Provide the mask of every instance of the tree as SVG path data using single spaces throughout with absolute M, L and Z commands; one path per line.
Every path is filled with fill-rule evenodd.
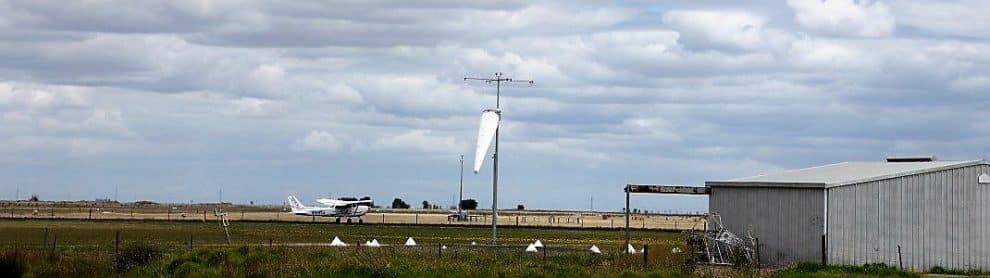
M 32 194 L 29 200 L 30 201 L 35 202 L 39 201 L 39 196 L 36 194 Z
M 395 198 L 392 203 L 392 206 L 390 206 L 394 209 L 406 209 L 410 208 L 410 205 L 405 202 L 401 199 L 399 198 Z
M 518 204 L 517 206 L 517 210 L 525 210 L 525 208 L 523 204 Z
M 421 208 L 425 209 L 429 209 L 432 208 L 432 207 L 428 201 L 424 200 L 423 202 L 422 200 L 422 205 L 423 207 Z
M 477 209 L 478 204 L 476 200 L 472 199 L 465 199 L 461 201 L 460 205 L 462 209 L 468 210 L 472 210 Z

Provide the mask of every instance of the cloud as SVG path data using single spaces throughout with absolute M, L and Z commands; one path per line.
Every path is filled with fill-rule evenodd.
M 990 18 L 984 15 L 990 8 L 990 2 L 978 0 L 932 1 L 897 0 L 891 2 L 891 10 L 897 19 L 897 23 L 916 28 L 935 34 L 977 38 L 990 38 L 990 31 L 983 26 L 990 26 Z
M 883 1 L 830 0 L 826 1 L 814 0 L 788 0 L 787 4 L 795 11 L 795 20 L 803 27 L 813 31 L 831 35 L 865 37 L 886 37 L 892 35 L 895 30 L 895 20 L 889 8 Z
M 429 130 L 416 129 L 398 134 L 384 137 L 367 145 L 362 146 L 361 149 L 370 151 L 385 152 L 413 153 L 446 156 L 451 157 L 456 154 L 463 153 L 467 150 L 467 144 L 463 141 L 450 136 L 438 135 Z
M 336 152 L 342 148 L 343 144 L 334 136 L 327 131 L 312 130 L 303 138 L 289 146 L 289 150 L 300 151 L 308 151 L 330 153 Z
M 750 13 L 731 11 L 693 10 L 676 10 L 666 12 L 662 19 L 664 24 L 679 32 L 680 37 L 678 41 L 690 48 L 704 49 L 755 50 L 763 48 L 777 39 L 778 34 L 770 32 L 764 28 L 767 19 Z

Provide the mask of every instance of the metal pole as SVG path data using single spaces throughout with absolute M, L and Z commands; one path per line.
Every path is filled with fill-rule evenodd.
M 463 194 L 463 171 L 464 159 L 464 155 L 460 155 L 460 184 L 459 199 L 457 205 L 458 213 L 457 220 L 460 221 L 464 221 L 463 217 L 464 217 L 462 210 Z
M 626 195 L 625 221 L 625 241 L 627 247 L 630 243 L 630 188 L 628 184 L 627 184 L 625 189 Z M 622 248 L 626 248 L 625 246 Z
M 493 155 L 493 191 L 492 212 L 493 216 L 492 221 L 492 243 L 493 245 L 497 244 L 497 205 L 498 171 L 498 161 L 499 139 L 499 127 L 501 124 L 501 114 L 499 113 L 499 123 L 496 127 L 495 136 L 495 143 Z M 496 109 L 500 109 L 499 105 L 500 87 L 501 79 L 500 81 L 501 74 L 497 73 L 496 75 L 499 80 L 496 81 L 497 87 L 497 104 Z

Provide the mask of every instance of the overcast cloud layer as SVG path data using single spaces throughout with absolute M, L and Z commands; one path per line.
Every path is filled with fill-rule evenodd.
M 44 199 L 89 199 L 111 196 L 118 187 L 121 200 L 214 201 L 221 187 L 225 201 L 279 203 L 290 193 L 311 201 L 318 196 L 374 196 L 381 205 L 398 196 L 414 204 L 424 200 L 450 205 L 458 182 L 458 155 L 465 154 L 470 169 L 480 110 L 494 105 L 494 87 L 461 81 L 464 76 L 489 76 L 497 70 L 536 84 L 504 88 L 502 100 L 505 121 L 502 132 L 500 206 L 507 207 L 587 209 L 594 194 L 595 209 L 620 209 L 623 183 L 703 184 L 705 180 L 724 179 L 850 160 L 878 160 L 893 154 L 934 154 L 943 159 L 978 159 L 987 157 L 990 139 L 990 3 L 986 1 L 882 1 L 820 0 L 754 1 L 743 6 L 736 1 L 628 2 L 431 1 L 412 3 L 381 1 L 72 1 L 0 0 L 0 189 L 6 198 L 37 193 Z M 635 206 L 653 210 L 703 211 L 708 206 L 704 198 L 636 197 Z M 465 195 L 490 206 L 490 169 L 478 175 L 465 171 Z

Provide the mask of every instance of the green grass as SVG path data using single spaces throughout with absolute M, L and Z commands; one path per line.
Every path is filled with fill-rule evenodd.
M 490 238 L 490 229 L 477 227 L 400 226 L 285 223 L 232 222 L 230 228 L 233 244 L 227 245 L 222 231 L 216 222 L 37 220 L 5 220 L 0 223 L 0 277 L 103 277 L 114 276 L 137 277 L 494 277 L 859 277 L 918 277 L 915 273 L 902 272 L 884 265 L 846 266 L 823 266 L 816 264 L 801 264 L 788 269 L 776 271 L 687 266 L 685 253 L 674 254 L 669 251 L 674 247 L 685 249 L 683 234 L 663 231 L 635 231 L 630 235 L 638 247 L 644 244 L 650 245 L 647 270 L 643 269 L 643 255 L 620 254 L 625 234 L 618 230 L 544 229 L 530 228 L 499 228 L 500 243 L 509 247 L 496 249 L 472 247 L 469 242 L 486 243 Z M 378 248 L 356 247 L 297 246 L 302 243 L 327 243 L 334 235 L 352 244 L 373 239 L 392 246 Z M 548 254 L 523 252 L 524 245 L 539 239 L 548 247 Z M 114 234 L 121 231 L 123 241 L 118 251 L 114 250 Z M 420 245 L 416 247 L 401 246 L 407 237 L 414 237 Z M 594 243 L 606 253 L 592 256 L 587 250 Z M 448 245 L 449 249 L 438 251 L 438 244 Z M 191 236 L 194 242 L 191 250 L 186 244 Z M 269 239 L 275 244 L 268 248 Z
M 0 247 L 8 251 L 3 263 L 12 261 L 30 276 L 104 276 L 120 274 L 139 276 L 179 277 L 190 276 L 247 276 L 268 277 L 289 274 L 303 277 L 318 276 L 441 277 L 452 276 L 614 276 L 618 275 L 664 277 L 683 276 L 684 255 L 669 253 L 674 246 L 684 248 L 680 233 L 653 231 L 634 231 L 631 238 L 638 246 L 645 243 L 651 246 L 649 272 L 642 271 L 642 256 L 619 254 L 624 241 L 624 233 L 617 230 L 499 228 L 500 243 L 509 247 L 495 249 L 472 247 L 469 242 L 488 243 L 491 230 L 478 227 L 442 227 L 235 222 L 229 227 L 233 243 L 226 246 L 223 233 L 216 222 L 112 221 L 38 220 L 13 220 L 0 222 Z M 378 248 L 356 247 L 294 246 L 299 243 L 327 243 L 334 235 L 351 244 L 374 239 L 393 246 Z M 547 255 L 523 252 L 524 245 L 539 239 L 548 247 Z M 123 242 L 116 256 L 113 242 L 116 231 L 121 231 Z M 593 244 L 598 245 L 606 254 L 594 256 L 585 250 Z M 401 246 L 408 236 L 415 238 L 420 246 L 414 247 Z M 191 251 L 186 244 L 191 235 L 194 243 Z M 438 252 L 439 244 L 448 245 L 449 249 Z M 269 239 L 275 244 L 268 248 Z
M 796 266 L 778 273 L 778 277 L 920 277 L 920 274 L 902 271 L 897 268 L 880 263 L 876 264 L 867 264 L 860 266 L 825 266 L 819 263 L 801 263 Z

